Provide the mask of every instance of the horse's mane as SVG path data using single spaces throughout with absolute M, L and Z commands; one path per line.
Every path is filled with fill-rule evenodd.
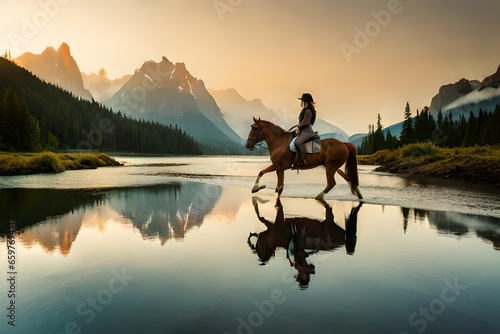
M 281 127 L 269 121 L 264 120 L 260 120 L 261 123 L 265 123 L 273 132 L 285 132 L 285 130 Z

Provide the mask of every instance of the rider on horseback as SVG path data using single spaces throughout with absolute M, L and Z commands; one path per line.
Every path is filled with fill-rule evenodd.
M 299 115 L 299 123 L 291 128 L 289 131 L 295 130 L 298 137 L 296 138 L 295 143 L 298 152 L 293 163 L 293 168 L 296 169 L 302 168 L 307 166 L 306 160 L 304 143 L 315 135 L 312 126 L 315 122 L 316 116 L 316 112 L 312 95 L 308 93 L 304 93 L 299 99 L 301 102 L 301 107 L 303 108 Z

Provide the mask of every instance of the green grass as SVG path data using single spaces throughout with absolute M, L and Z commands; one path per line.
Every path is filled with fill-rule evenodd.
M 107 155 L 103 153 L 63 153 L 44 152 L 40 153 L 0 153 L 0 175 L 18 175 L 42 173 L 59 173 L 66 170 L 89 169 L 94 169 L 99 167 L 112 166 L 120 166 L 120 163 Z
M 404 146 L 395 150 L 382 150 L 368 156 L 358 156 L 358 164 L 381 165 L 375 170 L 404 174 L 415 174 L 439 177 L 463 179 L 478 182 L 486 182 L 500 186 L 500 146 L 484 146 L 449 148 L 438 147 L 431 143 L 423 143 L 419 144 L 412 144 Z

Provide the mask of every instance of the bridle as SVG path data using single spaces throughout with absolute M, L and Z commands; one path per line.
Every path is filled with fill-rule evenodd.
M 266 139 L 263 137 L 262 132 L 263 127 L 260 125 L 256 124 L 252 124 L 251 127 L 255 129 L 258 129 L 257 138 L 258 139 L 254 142 L 250 141 L 250 140 L 251 139 L 247 139 L 248 142 L 249 140 L 253 146 L 268 150 L 269 150 L 269 148 L 262 146 L 261 142 L 264 141 L 268 142 L 277 138 L 278 138 L 283 135 L 287 131 L 284 131 L 278 135 L 270 138 Z

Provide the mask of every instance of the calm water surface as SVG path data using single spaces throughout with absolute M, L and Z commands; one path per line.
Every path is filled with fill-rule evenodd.
M 326 204 L 310 199 L 324 188 L 324 170 L 286 174 L 283 201 L 276 203 L 274 194 L 275 175 L 266 175 L 261 182 L 269 187 L 254 197 L 249 191 L 259 170 L 267 165 L 267 158 L 230 157 L 218 158 L 141 158 L 119 157 L 128 167 L 66 172 L 61 174 L 0 178 L 1 234 L 8 234 L 8 222 L 15 227 L 15 298 L 9 298 L 9 284 L 0 285 L 1 314 L 0 332 L 25 333 L 443 333 L 500 333 L 500 202 L 496 191 L 461 184 L 404 178 L 372 172 L 369 166 L 361 166 L 361 190 L 367 202 L 358 203 L 341 180 L 328 196 Z M 7 243 L 4 237 L 0 241 L 1 271 L 8 279 Z M 7 306 L 13 299 L 16 306 L 16 327 L 10 327 Z

